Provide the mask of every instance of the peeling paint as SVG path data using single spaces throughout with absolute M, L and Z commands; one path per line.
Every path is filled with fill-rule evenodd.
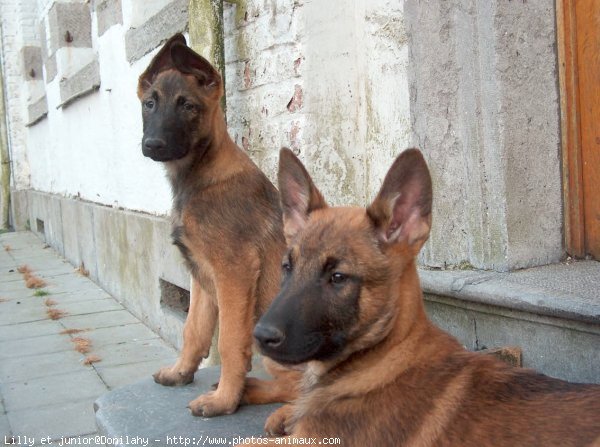
M 300 70 L 301 68 L 302 62 L 304 59 L 304 57 L 298 57 L 298 58 L 294 60 L 293 67 L 294 65 L 294 71 L 297 76 L 300 76 L 301 74 Z
M 244 67 L 244 86 L 245 88 L 249 88 L 252 84 L 250 73 L 250 62 L 246 60 Z
M 287 110 L 293 113 L 302 108 L 303 100 L 303 93 L 301 85 L 296 84 L 294 87 L 294 93 L 292 97 L 286 106 Z

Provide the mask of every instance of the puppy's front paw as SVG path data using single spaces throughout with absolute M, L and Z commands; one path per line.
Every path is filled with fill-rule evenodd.
M 290 404 L 286 404 L 273 412 L 266 420 L 264 429 L 267 436 L 274 437 L 289 435 L 291 431 L 291 422 L 293 414 L 293 406 Z
M 225 414 L 231 414 L 235 412 L 239 404 L 239 400 L 232 397 L 229 397 L 218 391 L 212 391 L 202 395 L 189 403 L 188 407 L 194 416 L 208 417 L 212 417 Z
M 166 367 L 162 368 L 157 372 L 153 376 L 155 382 L 162 385 L 167 386 L 179 386 L 186 385 L 194 381 L 194 371 L 188 372 L 181 371 L 175 366 L 171 367 Z

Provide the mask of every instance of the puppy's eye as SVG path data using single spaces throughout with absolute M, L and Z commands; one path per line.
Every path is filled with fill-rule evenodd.
M 292 266 L 290 262 L 288 261 L 284 261 L 282 265 L 282 270 L 284 273 L 285 274 L 291 273 L 292 271 Z
M 155 101 L 151 99 L 144 101 L 144 107 L 149 110 L 153 109 L 155 105 Z
M 196 109 L 195 105 L 189 102 L 185 102 L 183 106 L 185 111 L 192 111 Z
M 332 284 L 335 284 L 339 284 L 338 285 L 343 283 L 347 280 L 347 276 L 344 274 L 339 272 L 335 272 L 331 275 L 330 280 Z

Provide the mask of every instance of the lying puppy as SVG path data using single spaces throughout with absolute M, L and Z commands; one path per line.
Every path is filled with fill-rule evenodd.
M 455 339 L 432 324 L 425 313 L 415 258 L 428 237 L 431 224 L 432 190 L 429 172 L 421 153 L 414 149 L 403 152 L 392 165 L 377 197 L 367 209 L 351 207 L 329 208 L 303 166 L 293 153 L 284 149 L 280 158 L 279 183 L 288 249 L 283 261 L 283 288 L 256 326 L 254 334 L 264 355 L 284 364 L 306 364 L 301 395 L 294 403 L 283 406 L 268 419 L 267 427 L 271 434 L 292 434 L 288 439 L 275 439 L 272 443 L 319 443 L 327 438 L 339 438 L 343 446 L 579 446 L 600 445 L 600 386 L 569 383 L 542 375 L 530 370 L 511 367 L 494 357 L 468 352 Z

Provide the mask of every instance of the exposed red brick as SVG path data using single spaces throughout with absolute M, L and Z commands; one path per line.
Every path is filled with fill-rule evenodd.
M 300 127 L 298 122 L 297 121 L 292 123 L 292 127 L 290 131 L 289 138 L 290 136 L 290 148 L 295 149 L 299 147 L 298 135 L 300 131 Z
M 300 67 L 302 62 L 304 58 L 302 57 L 298 57 L 294 62 L 294 71 L 295 75 L 300 75 Z
M 245 62 L 244 73 L 244 86 L 245 88 L 249 88 L 251 86 L 250 67 L 250 62 L 248 61 Z
M 288 111 L 292 112 L 292 113 L 302 108 L 303 100 L 303 92 L 301 86 L 296 84 L 294 88 L 294 93 L 292 97 L 288 103 L 287 106 Z

